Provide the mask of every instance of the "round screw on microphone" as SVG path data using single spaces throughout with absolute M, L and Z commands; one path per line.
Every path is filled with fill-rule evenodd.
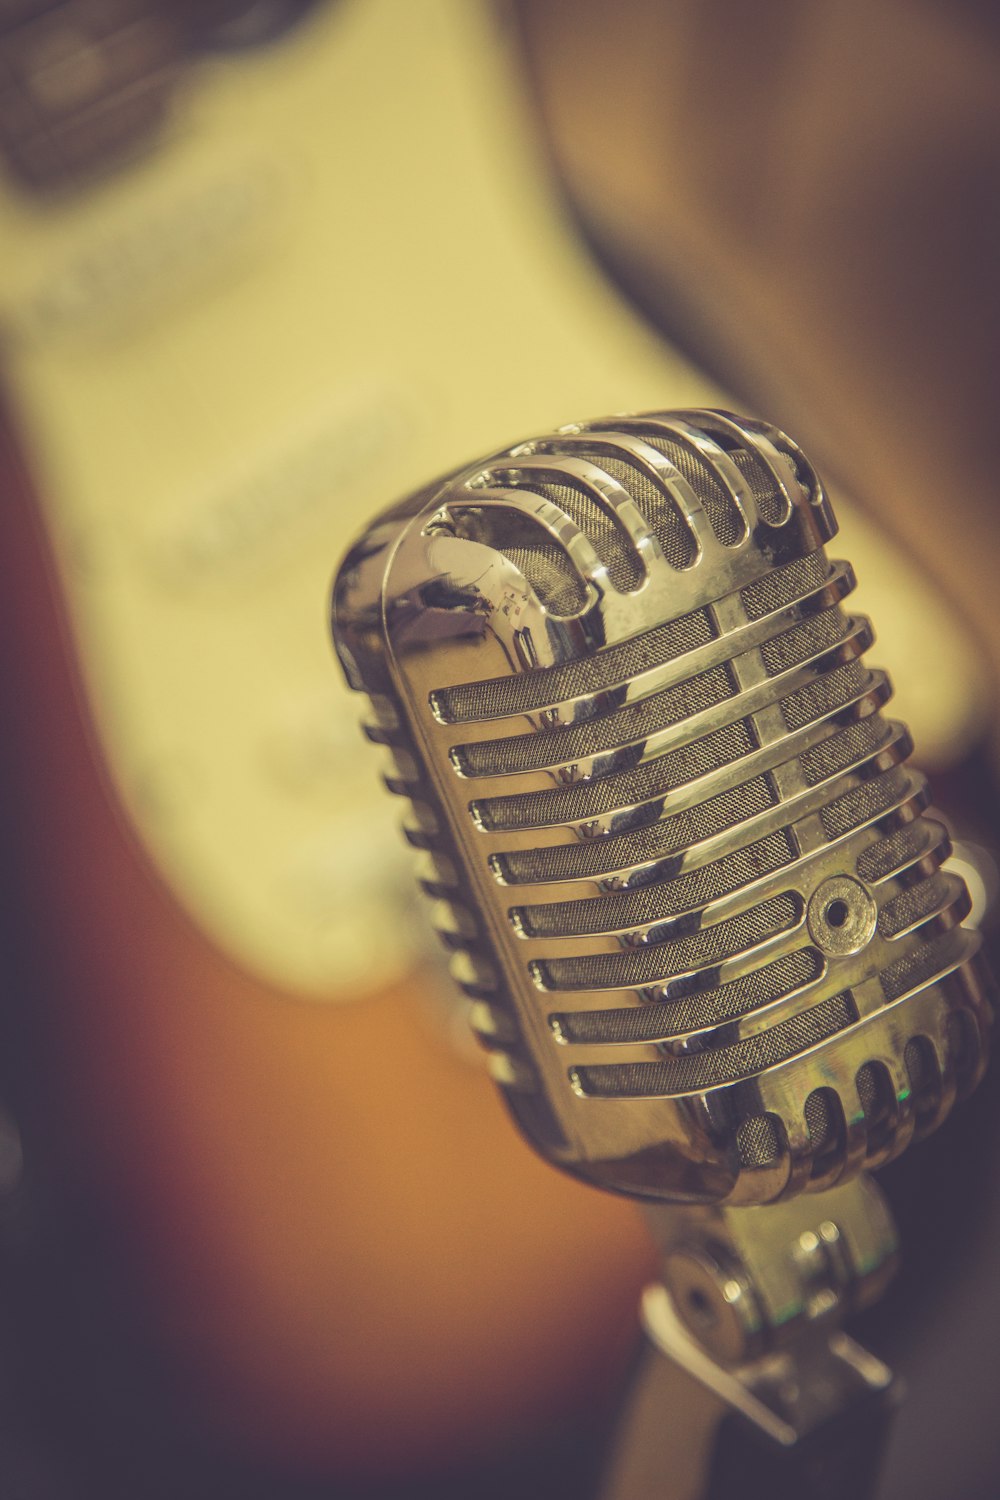
M 815 890 L 809 901 L 806 915 L 809 932 L 818 948 L 827 955 L 846 955 L 860 952 L 874 936 L 877 927 L 878 907 L 870 892 L 858 881 L 846 876 L 836 876 L 827 880 Z
M 653 1200 L 748 1206 L 830 1188 L 892 1157 L 939 1122 L 982 1072 L 989 1019 L 988 986 L 962 880 L 948 868 L 948 834 L 926 814 L 926 782 L 906 765 L 911 739 L 883 710 L 891 694 L 886 675 L 866 662 L 872 627 L 850 611 L 851 567 L 825 555 L 836 525 L 820 479 L 795 444 L 770 426 L 721 412 L 691 411 L 606 418 L 526 441 L 462 469 L 375 520 L 348 555 L 335 581 L 334 630 L 347 679 L 382 708 L 370 735 L 395 751 L 391 789 L 412 799 L 407 836 L 433 865 L 432 891 L 458 979 L 475 999 L 474 1022 L 520 1128 L 553 1163 L 609 1189 Z

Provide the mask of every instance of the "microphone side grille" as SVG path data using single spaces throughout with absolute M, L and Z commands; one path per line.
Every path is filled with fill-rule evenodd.
M 596 1097 L 652 1097 L 707 1089 L 755 1075 L 804 1052 L 831 1037 L 859 1018 L 851 993 L 847 991 L 752 1036 L 729 1045 L 655 1062 L 574 1068 L 572 1080 L 585 1095 Z
M 545 937 L 596 934 L 644 926 L 664 917 L 699 908 L 790 864 L 799 854 L 788 831 L 783 829 L 676 879 L 636 886 L 602 896 L 515 908 L 520 925 L 529 936 Z
M 670 1054 L 646 1061 L 574 1062 L 567 1073 L 576 1093 L 595 1100 L 681 1098 L 758 1078 L 856 1026 L 862 1017 L 851 988 L 824 995 L 827 962 L 812 944 L 772 955 L 774 943 L 788 944 L 804 923 L 804 901 L 796 890 L 779 891 L 731 915 L 710 916 L 713 905 L 762 887 L 802 861 L 797 802 L 809 788 L 836 788 L 816 805 L 815 819 L 826 843 L 868 837 L 851 862 L 872 878 L 892 877 L 909 855 L 940 860 L 946 851 L 935 841 L 885 822 L 919 798 L 919 784 L 899 762 L 910 747 L 904 731 L 877 711 L 888 690 L 857 653 L 871 640 L 867 627 L 824 594 L 834 572 L 822 552 L 812 552 L 763 575 L 737 593 L 747 624 L 775 622 L 756 645 L 762 670 L 776 685 L 771 697 L 736 717 L 752 686 L 732 657 L 646 693 L 634 679 L 609 687 L 608 663 L 683 666 L 683 656 L 649 651 L 649 634 L 591 652 L 583 676 L 563 666 L 528 670 L 503 681 L 528 687 L 465 684 L 433 694 L 439 719 L 499 717 L 498 730 L 509 730 L 513 703 L 551 708 L 558 722 L 451 746 L 452 764 L 471 782 L 550 774 L 552 786 L 474 797 L 468 805 L 483 833 L 519 835 L 519 848 L 491 851 L 492 871 L 508 885 L 604 884 L 605 893 L 515 906 L 509 915 L 528 942 L 642 935 L 610 951 L 529 958 L 527 966 L 536 987 L 570 997 L 609 991 L 619 1004 L 557 1012 L 549 1018 L 554 1035 L 573 1048 L 656 1046 Z M 954 881 L 919 868 L 912 888 L 884 902 L 877 928 L 886 940 L 961 905 Z M 833 1087 L 811 1091 L 801 1117 L 817 1181 L 828 1175 L 849 1131 L 844 1100 Z M 772 1164 L 787 1151 L 786 1122 L 779 1113 L 742 1113 L 731 1136 L 743 1168 Z M 890 1149 L 895 1113 L 885 1105 L 882 1072 L 874 1062 L 858 1070 L 855 1079 L 871 1155 Z M 758 734 L 758 715 L 771 701 L 788 736 L 813 735 L 771 769 L 717 790 L 721 773 L 754 766 L 775 738 Z M 695 460 L 643 435 L 669 457 L 703 500 L 713 487 Z M 775 517 L 784 501 L 750 459 L 736 465 Z M 642 490 L 624 466 L 596 452 L 585 454 L 641 499 Z M 698 642 L 724 647 L 729 631 L 714 621 L 715 605 Z M 524 847 L 530 829 L 565 831 L 566 841 Z M 739 529 L 716 510 L 712 524 L 719 541 L 737 542 Z M 743 1036 L 732 1029 L 773 1006 L 777 1018 Z M 704 1036 L 695 1050 L 670 1051 L 671 1037 Z M 790 801 L 788 821 L 770 830 L 760 824 Z M 699 860 L 699 846 L 726 841 L 722 856 Z M 573 707 L 551 697 L 556 687 L 581 695 Z M 921 1079 L 930 1088 L 936 1073 L 925 1060 Z M 675 810 L 670 799 L 678 791 L 692 802 Z
M 934 936 L 906 952 L 898 959 L 884 968 L 879 975 L 879 982 L 886 1001 L 891 1003 L 946 974 L 953 965 L 954 946 L 951 932 Z
M 707 609 L 700 608 L 599 650 L 582 659 L 495 678 L 454 685 L 431 693 L 431 706 L 441 722 L 458 723 L 518 715 L 587 694 L 597 697 L 603 692 L 621 686 L 650 669 L 670 662 L 714 641 L 718 633 Z
M 454 508 L 452 518 L 454 535 L 489 548 L 507 557 L 523 575 L 539 599 L 554 613 L 561 616 L 575 615 L 584 605 L 587 597 L 585 583 L 564 548 L 554 541 L 532 517 L 512 509 L 468 507 Z
M 735 694 L 735 684 L 726 664 L 721 664 L 671 687 L 623 706 L 613 705 L 581 724 L 455 746 L 452 753 L 456 763 L 469 778 L 495 776 L 548 768 L 557 763 L 567 763 L 615 749 L 626 751 L 629 745 L 720 704 Z
M 763 642 L 759 651 L 769 676 L 776 676 L 841 641 L 847 632 L 848 620 L 839 606 L 834 606 Z
M 963 904 L 964 884 L 956 877 L 943 871 L 929 876 L 919 878 L 918 883 L 906 887 L 883 906 L 878 919 L 880 933 L 887 938 L 893 938 L 948 907 L 958 910 Z
M 543 480 L 527 479 L 510 482 L 511 489 L 525 488 L 533 495 L 539 495 L 552 502 L 571 518 L 592 543 L 599 558 L 606 568 L 611 586 L 623 593 L 632 592 L 643 580 L 643 570 L 640 558 L 621 524 L 599 506 L 584 488 L 570 483 L 550 483 Z
M 826 581 L 831 567 L 825 551 L 820 549 L 766 573 L 740 591 L 741 602 L 749 620 L 755 621 L 775 612 L 817 589 Z
M 775 527 L 781 524 L 786 514 L 786 503 L 773 478 L 754 453 L 747 450 L 738 450 L 731 455 L 734 463 L 749 485 L 760 516 L 767 524 Z
M 646 431 L 642 435 L 642 442 L 667 457 L 691 487 L 705 508 L 712 529 L 719 542 L 725 546 L 735 546 L 746 535 L 746 523 L 733 501 L 732 496 L 713 471 L 710 465 L 696 449 Z
M 681 991 L 680 984 L 660 1001 L 631 1009 L 620 1008 L 552 1015 L 550 1022 L 567 1042 L 591 1044 L 659 1042 L 675 1034 L 693 1031 L 737 1018 L 786 996 L 820 978 L 824 970 L 823 956 L 812 947 L 798 949 L 721 986 Z
M 899 766 L 881 773 L 839 796 L 822 808 L 820 817 L 824 831 L 830 840 L 834 840 L 875 819 L 904 797 L 911 781 L 910 773 L 905 767 Z
M 496 855 L 496 866 L 507 884 L 570 881 L 599 878 L 633 865 L 661 859 L 739 825 L 776 806 L 779 798 L 769 777 L 763 776 L 751 779 L 684 812 L 677 813 L 628 833 L 583 843 L 567 844 Z
M 801 728 L 839 707 L 860 694 L 870 682 L 869 671 L 861 660 L 853 660 L 781 700 L 779 707 L 786 726 L 791 731 Z
M 570 823 L 647 801 L 741 759 L 759 747 L 751 724 L 746 720 L 738 720 L 633 769 L 550 790 L 476 800 L 476 813 L 484 827 L 495 831 Z M 664 726 L 660 713 L 650 720 L 649 734 Z M 595 736 L 594 753 L 603 748 L 601 736 Z M 609 744 L 619 744 L 613 725 Z M 659 804 L 652 804 L 650 815 L 657 816 Z M 636 759 L 641 743 L 629 758 Z
M 801 898 L 790 893 L 784 893 L 737 916 L 706 927 L 688 937 L 605 953 L 535 962 L 531 971 L 546 989 L 561 990 L 617 989 L 662 982 L 689 969 L 700 968 L 747 951 L 767 938 L 792 929 L 801 921 L 803 910 Z
M 683 518 L 673 497 L 649 478 L 647 474 L 633 463 L 585 446 L 574 448 L 575 456 L 586 458 L 612 477 L 637 500 L 643 514 L 649 522 L 668 564 L 679 572 L 691 566 L 696 556 L 695 538 Z
M 932 849 L 938 851 L 939 860 L 943 860 L 950 851 L 950 845 L 945 828 L 933 819 L 923 818 L 905 824 L 887 837 L 862 849 L 856 861 L 856 871 L 861 879 L 870 883 L 876 883 L 905 866 L 911 861 L 926 856 Z
M 801 754 L 799 762 L 807 782 L 811 787 L 829 779 L 847 768 L 872 756 L 890 737 L 891 725 L 876 712 L 855 722 Z

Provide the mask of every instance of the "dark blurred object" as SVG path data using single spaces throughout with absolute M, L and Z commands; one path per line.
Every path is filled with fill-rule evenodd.
M 974 619 L 995 669 L 1000 657 L 993 432 L 1000 325 L 1000 86 L 1000 32 L 994 7 L 967 5 L 769 0 L 748 6 L 737 0 L 625 0 L 514 0 L 514 9 L 557 170 L 576 213 L 605 263 L 665 330 L 729 384 L 788 429 L 910 546 Z
M 201 48 L 244 47 L 268 43 L 312 8 L 317 0 L 192 0 L 172 5 L 150 0 L 7 0 L 0 8 L 0 152 L 13 177 L 32 190 L 64 189 L 118 165 L 154 144 L 167 119 L 171 97 L 180 84 L 184 59 Z

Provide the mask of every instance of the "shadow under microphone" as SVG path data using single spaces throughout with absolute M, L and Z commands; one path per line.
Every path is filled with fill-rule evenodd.
M 775 428 L 726 413 L 702 410 L 616 417 L 569 426 L 469 465 L 373 521 L 342 563 L 334 589 L 334 634 L 348 682 L 371 699 L 369 737 L 387 748 L 390 788 L 411 800 L 407 838 L 422 851 L 421 878 L 494 1074 L 524 1135 L 553 1163 L 607 1189 L 671 1206 L 650 1217 L 664 1256 L 664 1286 L 650 1290 L 644 1310 L 649 1339 L 779 1448 L 825 1440 L 834 1467 L 839 1416 L 890 1385 L 888 1371 L 840 1332 L 842 1317 L 878 1295 L 892 1270 L 896 1241 L 887 1208 L 867 1174 L 936 1126 L 984 1069 L 990 989 L 944 827 L 926 815 L 926 782 L 907 765 L 908 731 L 882 713 L 891 691 L 885 674 L 865 662 L 872 628 L 844 607 L 855 581 L 849 565 L 825 556 L 836 525 L 820 480 L 798 448 Z M 857 1465 L 830 1483 L 858 1482 Z

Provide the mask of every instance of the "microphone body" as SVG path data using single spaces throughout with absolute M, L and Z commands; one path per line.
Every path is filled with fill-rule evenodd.
M 421 879 L 496 1078 L 522 1131 L 550 1161 L 604 1187 L 642 1198 L 745 1206 L 842 1184 L 936 1126 L 984 1068 L 989 988 L 961 879 L 947 869 L 948 834 L 926 814 L 926 782 L 905 763 L 911 747 L 906 728 L 884 715 L 890 683 L 864 660 L 873 632 L 846 606 L 854 575 L 823 551 L 837 529 L 821 482 L 798 448 L 776 429 L 722 412 L 694 411 L 607 418 L 518 444 L 431 485 L 374 521 L 343 561 L 334 586 L 334 639 L 349 682 L 372 702 L 366 733 L 389 753 L 388 787 L 411 800 L 406 835 L 421 852 Z

